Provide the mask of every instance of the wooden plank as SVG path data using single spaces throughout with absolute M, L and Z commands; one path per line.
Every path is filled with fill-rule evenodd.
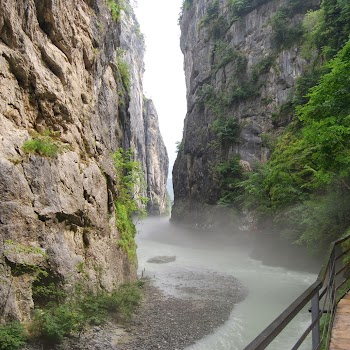
M 350 349 L 350 345 L 348 340 L 336 339 L 338 340 L 331 341 L 330 348 L 330 350 L 333 350 L 337 348 L 337 347 L 340 348 L 347 350 L 349 350 Z
M 350 350 L 350 294 L 348 293 L 338 304 L 334 321 L 331 338 L 330 350 Z
M 336 339 L 349 339 L 350 341 L 350 334 L 349 330 L 345 329 L 333 329 L 332 332 L 332 338 L 334 337 Z

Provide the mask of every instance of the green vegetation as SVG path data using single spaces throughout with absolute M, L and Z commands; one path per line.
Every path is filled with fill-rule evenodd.
M 350 5 L 349 1 L 343 0 L 323 0 L 320 16 L 321 20 L 314 30 L 314 38 L 316 47 L 322 50 L 326 58 L 331 58 L 345 45 L 349 38 L 350 30 Z
M 229 0 L 229 4 L 232 10 L 234 16 L 238 18 L 242 17 L 250 12 L 259 6 L 271 0 Z
M 235 206 L 236 198 L 241 194 L 241 190 L 238 186 L 243 177 L 242 167 L 239 163 L 239 156 L 232 156 L 228 161 L 222 162 L 217 165 L 215 169 L 218 177 L 219 188 L 220 192 L 220 197 L 217 203 L 221 206 L 227 207 L 231 207 Z
M 258 82 L 260 77 L 265 74 L 269 72 L 270 69 L 273 65 L 275 61 L 275 57 L 272 55 L 268 55 L 260 60 L 260 61 L 253 66 L 252 73 L 252 81 L 257 82 Z
M 65 337 L 75 333 L 79 333 L 85 328 L 90 325 L 100 325 L 106 323 L 111 316 L 117 316 L 121 319 L 129 319 L 135 309 L 140 304 L 142 282 L 121 285 L 119 288 L 110 293 L 103 291 L 96 293 L 82 292 L 78 290 L 74 297 L 61 304 L 54 303 L 50 303 L 44 308 L 35 310 L 34 318 L 30 328 L 33 336 L 44 340 L 52 344 L 60 343 Z
M 237 119 L 232 117 L 231 118 L 225 119 L 220 118 L 214 121 L 212 125 L 212 129 L 217 136 L 221 145 L 226 148 L 238 142 L 241 129 L 240 125 Z
M 25 153 L 30 154 L 34 154 L 45 157 L 52 158 L 56 157 L 60 153 L 66 150 L 70 150 L 71 148 L 69 144 L 60 141 L 60 132 L 50 130 L 46 129 L 39 133 L 35 131 L 29 131 L 32 138 L 24 142 L 22 149 Z
M 246 72 L 247 64 L 247 59 L 238 51 L 234 49 L 222 40 L 216 40 L 214 48 L 214 62 L 212 68 L 215 72 L 220 68 L 225 66 L 230 63 L 234 63 L 235 69 L 235 74 L 241 74 Z
M 297 81 L 293 94 L 272 116 L 274 125 L 278 127 L 289 125 L 279 138 L 272 139 L 267 135 L 262 135 L 263 146 L 273 151 L 268 164 L 255 166 L 252 173 L 242 173 L 238 159 L 226 159 L 229 152 L 222 152 L 216 168 L 216 177 L 220 192 L 220 204 L 231 206 L 239 206 L 255 212 L 261 228 L 270 222 L 275 230 L 294 243 L 316 247 L 320 251 L 324 250 L 330 242 L 348 229 L 350 225 L 350 85 L 349 73 L 350 69 L 350 2 L 342 0 L 323 0 L 321 8 L 308 13 L 303 22 L 298 22 L 296 14 L 303 14 L 313 6 L 301 0 L 290 0 L 273 15 L 270 22 L 276 47 L 274 51 L 253 66 L 249 74 L 244 56 L 222 41 L 222 33 L 210 36 L 214 44 L 212 70 L 213 74 L 230 63 L 240 68 L 221 88 L 206 82 L 197 91 L 197 104 L 200 109 L 205 109 L 217 119 L 212 125 L 212 130 L 216 135 L 222 148 L 228 148 L 239 140 L 239 124 L 233 123 L 232 110 L 237 103 L 259 95 L 266 74 L 273 68 L 277 52 L 302 43 L 302 51 L 310 66 Z M 266 1 L 231 0 L 230 4 L 236 20 Z M 220 16 L 219 1 L 213 1 L 200 24 L 208 27 L 209 33 L 213 33 L 213 24 Z
M 125 53 L 125 51 L 121 49 L 119 49 L 117 53 L 117 64 L 118 70 L 120 74 L 123 85 L 127 92 L 130 92 L 130 84 L 131 82 L 130 77 L 130 73 L 129 66 L 124 57 Z
M 176 152 L 178 153 L 183 151 L 184 150 L 184 146 L 183 141 L 178 141 L 174 144 L 176 144 Z
M 182 11 L 185 10 L 189 10 L 193 5 L 193 0 L 183 0 L 182 7 Z
M 215 40 L 222 38 L 228 29 L 230 25 L 224 16 L 220 12 L 220 5 L 219 0 L 215 0 L 209 4 L 205 14 L 201 20 L 200 25 L 202 27 L 206 27 L 208 31 L 210 37 Z
M 40 255 L 46 259 L 47 255 L 43 249 L 38 247 L 25 246 L 25 245 L 19 243 L 12 240 L 6 240 L 5 243 L 5 248 L 6 246 L 5 252 L 10 253 L 14 253 L 19 254 L 23 253 L 27 254 L 31 254 Z
M 258 84 L 254 83 L 251 79 L 240 84 L 233 81 L 229 82 L 226 87 L 224 91 L 216 91 L 212 85 L 208 84 L 203 84 L 199 89 L 197 93 L 197 102 L 200 109 L 206 107 L 210 110 L 212 114 L 218 118 L 225 118 L 229 112 L 230 107 L 239 102 L 250 98 L 258 94 Z
M 244 200 L 247 207 L 261 214 L 273 215 L 275 224 L 287 238 L 294 242 L 311 246 L 315 245 L 322 250 L 334 239 L 340 236 L 350 225 L 350 118 L 350 79 L 348 74 L 350 67 L 350 40 L 334 59 L 326 65 L 328 73 L 323 75 L 318 85 L 312 88 L 307 95 L 307 102 L 297 108 L 297 119 L 278 141 L 268 164 L 260 167 L 246 180 L 240 184 L 245 190 Z
M 29 153 L 39 155 L 44 157 L 55 158 L 58 154 L 63 148 L 61 144 L 57 139 L 58 137 L 57 133 L 52 132 L 48 130 L 40 134 L 38 133 L 33 133 L 32 139 L 25 141 L 22 147 L 22 149 L 25 153 Z
M 60 303 L 64 301 L 66 297 L 66 293 L 62 289 L 60 281 L 50 270 L 46 270 L 39 268 L 32 283 L 32 292 L 33 300 L 36 306 L 40 306 L 48 304 L 49 302 L 53 302 Z
M 285 10 L 280 10 L 275 13 L 271 19 L 271 23 L 273 34 L 273 38 L 276 46 L 280 49 L 285 49 L 289 48 L 297 42 L 302 40 L 303 33 L 303 29 L 301 21 L 297 23 L 293 23 L 290 19 L 291 14 Z
M 317 52 L 321 57 L 321 61 L 328 60 L 334 57 L 339 50 L 345 45 L 349 38 L 350 30 L 350 5 L 348 1 L 340 0 L 323 0 L 320 9 L 308 13 L 303 21 L 304 35 L 303 52 L 306 57 L 310 59 L 310 54 Z
M 0 325 L 0 350 L 17 350 L 21 348 L 25 344 L 27 337 L 26 333 L 23 326 L 17 322 L 12 322 L 4 325 Z
M 107 4 L 111 12 L 113 20 L 115 21 L 119 21 L 120 20 L 121 12 L 122 11 L 125 9 L 125 5 L 123 0 L 107 0 Z
M 136 233 L 136 229 L 132 219 L 135 214 L 141 217 L 147 215 L 144 207 L 148 199 L 142 195 L 145 193 L 145 184 L 140 163 L 133 160 L 133 151 L 120 148 L 113 154 L 114 165 L 117 177 L 117 181 L 116 188 L 118 197 L 115 203 L 116 217 L 116 223 L 122 239 L 118 240 L 118 244 L 128 255 L 130 261 L 136 262 L 136 244 L 134 238 Z

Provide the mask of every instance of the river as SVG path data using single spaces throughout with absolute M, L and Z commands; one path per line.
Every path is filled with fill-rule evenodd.
M 236 236 L 216 232 L 192 231 L 170 224 L 168 218 L 149 218 L 137 224 L 138 232 L 136 239 L 138 246 L 139 273 L 153 278 L 156 285 L 168 294 L 174 293 L 172 286 L 177 283 L 171 276 L 173 271 L 180 270 L 195 271 L 208 270 L 232 275 L 240 280 L 243 285 L 249 290 L 246 299 L 235 306 L 228 321 L 211 334 L 200 340 L 195 344 L 187 348 L 187 350 L 241 350 L 287 307 L 302 292 L 315 281 L 316 275 L 314 271 L 306 271 L 293 269 L 293 261 L 300 263 L 300 260 L 306 260 L 304 265 L 308 265 L 308 261 L 305 256 L 290 256 L 291 263 L 289 267 L 278 266 L 278 260 L 282 256 L 290 253 L 276 249 L 275 253 L 271 249 L 267 253 L 270 262 L 276 252 L 276 259 L 273 266 L 265 265 L 262 260 L 253 259 L 252 256 L 256 256 L 256 239 L 247 233 Z M 304 330 L 310 319 L 310 314 L 306 308 L 268 348 L 270 350 L 285 350 L 294 345 L 296 336 Z M 167 256 L 176 257 L 175 261 L 164 264 L 154 264 L 146 261 L 156 256 Z M 309 349 L 310 340 L 308 338 L 306 342 L 300 349 Z

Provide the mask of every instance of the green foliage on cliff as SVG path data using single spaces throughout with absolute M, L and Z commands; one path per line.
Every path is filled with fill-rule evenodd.
M 197 93 L 197 103 L 200 108 L 206 107 L 218 118 L 225 118 L 229 113 L 230 107 L 239 102 L 250 98 L 258 94 L 258 84 L 250 79 L 241 83 L 233 81 L 229 81 L 225 89 L 221 91 L 216 91 L 211 84 L 203 84 L 200 88 Z
M 22 149 L 25 153 L 30 154 L 35 154 L 43 157 L 54 158 L 60 153 L 66 151 L 71 150 L 71 145 L 65 142 L 60 139 L 60 132 L 45 129 L 39 133 L 35 131 L 29 131 L 31 138 L 23 143 Z
M 220 195 L 218 202 L 220 206 L 228 207 L 232 207 L 236 205 L 236 198 L 240 196 L 241 190 L 238 184 L 242 181 L 243 175 L 242 168 L 239 162 L 239 156 L 235 155 L 226 161 L 221 162 L 217 165 L 215 169 L 218 179 Z
M 253 66 L 252 71 L 252 81 L 257 82 L 262 75 L 268 73 L 270 69 L 273 65 L 275 61 L 275 57 L 273 55 L 269 55 L 263 58 Z
M 214 72 L 230 63 L 234 64 L 235 75 L 240 75 L 246 71 L 247 67 L 247 61 L 246 57 L 239 52 L 240 51 L 234 49 L 223 40 L 216 40 L 214 46 L 214 58 L 212 68 Z
M 26 333 L 23 326 L 17 322 L 11 322 L 11 323 L 0 325 L 0 350 L 17 350 L 21 348 L 25 344 L 27 337 Z
M 320 9 L 308 13 L 305 17 L 303 22 L 304 34 L 303 52 L 306 58 L 310 58 L 316 51 L 320 55 L 322 60 L 328 60 L 334 57 L 337 52 L 342 48 L 349 39 L 350 31 L 350 5 L 348 1 L 344 0 L 323 0 Z
M 178 153 L 183 151 L 184 150 L 184 146 L 183 141 L 178 141 L 175 143 L 176 147 L 176 152 Z
M 271 19 L 271 24 L 273 33 L 273 37 L 276 47 L 286 49 L 293 45 L 297 42 L 301 40 L 303 32 L 302 22 L 294 23 L 290 20 L 290 13 L 286 11 L 280 10 L 275 13 Z
M 241 17 L 247 14 L 259 6 L 272 0 L 229 0 L 229 4 L 232 10 L 234 15 L 238 17 Z
M 113 154 L 113 158 L 117 179 L 116 188 L 118 197 L 115 203 L 116 219 L 116 223 L 121 236 L 118 244 L 128 255 L 130 262 L 136 262 L 136 244 L 134 238 L 136 233 L 136 229 L 132 219 L 135 214 L 141 217 L 147 215 L 144 207 L 148 199 L 142 195 L 145 193 L 145 184 L 143 174 L 140 163 L 133 160 L 133 151 L 120 148 Z
M 183 0 L 182 7 L 182 11 L 185 10 L 186 10 L 190 9 L 193 5 L 193 0 Z
M 318 247 L 324 247 L 333 239 L 340 236 L 350 224 L 350 77 L 348 73 L 350 69 L 350 40 L 337 55 L 337 56 L 324 66 L 328 73 L 324 74 L 317 85 L 310 90 L 306 97 L 307 102 L 297 108 L 297 120 L 291 125 L 278 142 L 268 164 L 260 167 L 246 180 L 240 184 L 246 190 L 244 198 L 247 207 L 261 213 L 268 213 L 273 215 L 276 224 L 284 228 L 283 233 L 292 240 L 298 243 L 310 245 L 316 243 Z
M 214 40 L 218 40 L 224 36 L 229 27 L 229 24 L 227 20 L 220 12 L 220 5 L 218 0 L 216 0 L 209 4 L 205 15 L 202 19 L 200 25 L 206 27 L 208 31 L 210 37 L 214 39 Z
M 125 4 L 123 0 L 107 0 L 107 4 L 111 12 L 113 20 L 115 21 L 119 21 L 120 20 L 121 12 L 125 8 Z
M 322 5 L 322 20 L 319 26 L 318 35 L 315 35 L 315 42 L 317 47 L 323 50 L 327 58 L 333 57 L 336 52 L 342 48 L 349 39 L 350 29 L 350 3 L 346 0 L 323 0 Z
M 127 92 L 131 91 L 130 90 L 131 79 L 130 76 L 130 69 L 129 65 L 125 59 L 124 54 L 125 56 L 125 51 L 121 49 L 119 49 L 117 53 L 117 64 L 118 70 L 120 74 L 123 85 Z
M 214 121 L 212 125 L 212 129 L 217 136 L 219 141 L 223 147 L 227 147 L 236 143 L 239 141 L 239 137 L 241 129 L 240 125 L 237 119 L 233 117 L 226 119 L 220 118 Z
M 35 133 L 32 139 L 25 141 L 22 147 L 22 149 L 25 153 L 29 153 L 39 155 L 45 157 L 53 158 L 57 156 L 61 148 L 60 147 L 58 141 L 54 139 L 53 135 L 50 133 L 45 133 L 41 134 Z

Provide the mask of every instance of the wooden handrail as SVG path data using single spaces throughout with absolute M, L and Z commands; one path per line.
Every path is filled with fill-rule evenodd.
M 264 330 L 248 345 L 243 350 L 262 350 L 266 348 L 295 317 L 303 308 L 308 302 L 312 301 L 312 323 L 297 341 L 293 349 L 297 349 L 302 343 L 311 330 L 313 334 L 313 341 L 312 350 L 319 349 L 322 339 L 320 339 L 319 321 L 323 314 L 324 310 L 319 310 L 319 300 L 328 295 L 332 297 L 332 303 L 334 306 L 332 310 L 332 318 L 334 318 L 334 311 L 336 306 L 334 288 L 337 289 L 333 284 L 336 276 L 339 271 L 344 269 L 345 264 L 337 271 L 335 264 L 340 257 L 350 252 L 349 248 L 336 257 L 336 251 L 339 246 L 350 238 L 350 234 L 331 243 L 329 252 L 315 282 L 308 288 L 289 306 Z M 320 295 L 319 291 L 325 286 L 325 290 Z M 334 321 L 331 320 L 330 327 Z

